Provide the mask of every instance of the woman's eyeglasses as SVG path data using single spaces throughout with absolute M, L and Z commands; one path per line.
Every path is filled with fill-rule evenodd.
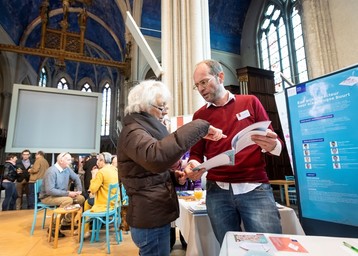
M 157 105 L 150 104 L 151 106 L 161 111 L 162 112 L 165 110 L 167 110 L 167 107 L 163 106 L 164 107 L 155 106 Z

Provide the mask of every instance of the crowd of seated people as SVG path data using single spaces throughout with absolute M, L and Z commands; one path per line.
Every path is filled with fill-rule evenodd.
M 118 183 L 118 173 L 116 163 L 116 157 L 109 153 L 105 152 L 99 154 L 93 153 L 81 162 L 69 153 L 65 152 L 58 154 L 54 165 L 50 166 L 43 151 L 36 152 L 34 161 L 32 159 L 31 152 L 27 149 L 22 151 L 20 160 L 15 152 L 7 154 L 5 162 L 2 165 L 2 170 L 0 174 L 0 185 L 5 194 L 2 204 L 2 211 L 23 209 L 18 206 L 27 203 L 27 208 L 34 209 L 34 188 L 36 180 L 42 179 L 42 183 L 41 190 L 38 197 L 42 203 L 59 207 L 64 207 L 75 204 L 78 204 L 86 210 L 91 208 L 94 211 L 102 211 L 107 199 L 108 191 L 108 185 L 111 183 Z M 71 216 L 66 214 L 61 221 L 61 225 L 60 230 L 70 229 L 71 221 Z M 19 196 L 17 189 L 21 185 L 21 199 Z M 22 194 L 26 194 L 26 201 L 22 202 Z M 60 231 L 58 237 L 65 237 L 64 233 Z M 90 233 L 88 225 L 86 236 Z M 49 231 L 54 236 L 54 230 Z M 89 177 L 89 182 L 84 182 Z M 87 172 L 87 176 L 82 174 Z M 82 179 L 84 175 L 86 179 Z

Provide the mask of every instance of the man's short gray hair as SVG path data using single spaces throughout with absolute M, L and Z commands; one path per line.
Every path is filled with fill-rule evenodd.
M 69 152 L 64 152 L 60 153 L 57 157 L 57 162 L 58 162 L 67 155 L 70 155 L 71 156 Z
M 167 86 L 163 83 L 159 81 L 153 80 L 145 80 L 131 89 L 128 95 L 128 105 L 125 110 L 125 114 L 138 113 L 142 111 L 148 112 L 149 108 L 152 104 L 156 104 L 157 99 L 160 98 L 165 102 L 167 102 L 171 99 L 171 95 L 169 90 Z
M 217 61 L 212 59 L 207 59 L 200 62 L 195 65 L 195 68 L 204 63 L 205 64 L 209 67 L 209 74 L 215 76 L 219 75 L 219 73 L 223 72 L 223 68 L 221 64 Z

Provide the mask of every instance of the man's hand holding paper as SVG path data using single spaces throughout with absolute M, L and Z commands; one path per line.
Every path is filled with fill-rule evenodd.
M 251 135 L 251 140 L 261 147 L 264 152 L 271 152 L 276 146 L 278 142 L 277 141 L 277 134 L 270 129 L 267 129 L 266 131 L 266 135 L 261 135 L 257 134 Z

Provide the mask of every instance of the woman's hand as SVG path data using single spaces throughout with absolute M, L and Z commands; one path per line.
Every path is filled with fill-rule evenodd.
M 193 171 L 193 169 L 197 166 L 201 164 L 199 162 L 195 160 L 191 160 L 188 164 L 184 170 L 184 171 L 189 179 L 194 180 L 192 181 L 200 180 L 202 175 L 205 173 L 206 169 L 204 168 L 197 171 Z
M 177 180 L 180 185 L 184 185 L 186 183 L 187 177 L 186 173 L 182 171 L 178 170 L 175 170 L 175 176 Z
M 217 141 L 223 138 L 226 138 L 227 136 L 223 134 L 222 130 L 214 127 L 211 125 L 210 124 L 209 129 L 207 135 L 203 138 L 206 139 L 214 141 Z

